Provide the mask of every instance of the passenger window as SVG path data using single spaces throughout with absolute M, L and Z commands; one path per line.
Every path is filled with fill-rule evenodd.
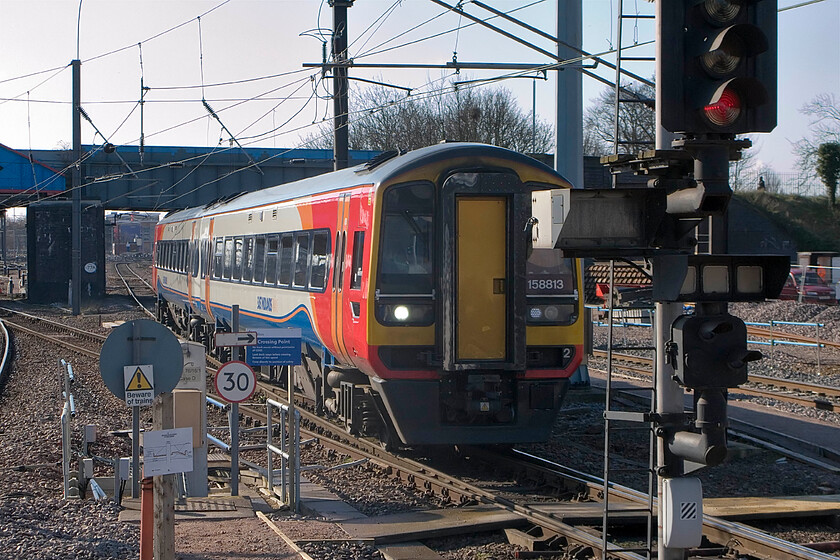
M 234 254 L 234 241 L 231 237 L 224 240 L 224 272 L 223 277 L 226 279 L 230 279 L 233 266 Z
M 251 282 L 253 277 L 254 263 L 254 237 L 248 237 L 244 239 L 243 248 L 243 255 L 242 282 Z
M 217 239 L 215 242 L 215 246 L 213 258 L 212 277 L 218 279 L 222 277 L 224 254 L 224 239 Z
M 263 283 L 265 276 L 265 245 L 266 239 L 262 236 L 258 236 L 255 240 L 253 258 L 254 268 L 253 281 L 256 283 Z
M 318 231 L 313 233 L 312 246 L 311 272 L 310 281 L 310 288 L 317 290 L 323 290 L 326 286 L 329 238 L 328 231 Z
M 234 254 L 233 267 L 231 277 L 234 280 L 239 280 L 242 274 L 243 254 L 243 239 L 239 237 L 234 239 Z
M 210 253 L 210 250 L 212 246 L 210 239 L 203 241 L 202 250 L 203 252 L 201 256 L 201 277 L 204 278 L 207 276 L 212 257 Z
M 266 284 L 275 284 L 277 280 L 277 263 L 279 240 L 279 238 L 276 234 L 268 237 L 267 242 L 265 272 L 265 280 Z
M 281 237 L 280 244 L 280 260 L 278 278 L 278 285 L 283 286 L 290 286 L 291 280 L 293 257 L 293 236 L 290 234 L 286 234 Z
M 335 244 L 334 258 L 333 275 L 333 280 L 332 287 L 333 291 L 337 291 L 338 281 L 338 277 L 340 270 L 339 261 L 340 263 L 340 233 L 336 231 Z
M 198 249 L 199 245 L 199 242 L 195 240 L 191 240 L 189 243 L 190 247 L 190 264 L 191 274 L 194 278 L 198 276 L 199 268 L 199 253 Z
M 360 289 L 362 284 L 363 264 L 363 259 L 365 232 L 363 231 L 354 231 L 353 245 L 353 249 L 351 265 L 351 280 L 350 289 Z
M 306 287 L 309 261 L 309 232 L 296 235 L 295 253 L 294 287 Z

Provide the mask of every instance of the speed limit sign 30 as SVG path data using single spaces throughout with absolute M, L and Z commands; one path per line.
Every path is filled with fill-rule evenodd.
M 219 396 L 227 402 L 238 403 L 246 400 L 251 397 L 255 390 L 256 386 L 256 377 L 252 368 L 244 362 L 240 361 L 231 361 L 224 364 L 218 369 L 214 379 L 215 388 Z

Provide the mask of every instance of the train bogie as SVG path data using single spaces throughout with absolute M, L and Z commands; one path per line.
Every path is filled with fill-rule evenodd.
M 434 146 L 370 164 L 248 194 L 222 204 L 179 212 L 162 220 L 156 232 L 156 277 L 162 320 L 192 337 L 210 343 L 216 330 L 231 330 L 233 307 L 238 306 L 241 329 L 297 327 L 303 336 L 302 364 L 295 367 L 298 390 L 313 401 L 318 409 L 341 418 L 351 431 L 409 444 L 508 443 L 546 440 L 571 376 L 581 359 L 583 334 L 580 266 L 551 247 L 534 247 L 529 230 L 534 223 L 533 192 L 570 187 L 560 175 L 532 159 L 498 148 L 468 143 Z

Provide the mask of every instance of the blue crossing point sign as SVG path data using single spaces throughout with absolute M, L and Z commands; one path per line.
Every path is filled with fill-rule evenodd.
M 246 363 L 252 366 L 297 365 L 301 364 L 301 329 L 295 328 L 276 328 L 274 329 L 257 329 L 257 344 L 253 346 L 246 346 Z

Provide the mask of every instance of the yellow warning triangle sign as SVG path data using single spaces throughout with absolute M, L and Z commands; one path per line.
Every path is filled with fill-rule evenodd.
M 141 390 L 149 390 L 153 389 L 153 388 L 147 377 L 145 375 L 140 367 L 138 367 L 129 382 L 126 386 L 126 391 Z

